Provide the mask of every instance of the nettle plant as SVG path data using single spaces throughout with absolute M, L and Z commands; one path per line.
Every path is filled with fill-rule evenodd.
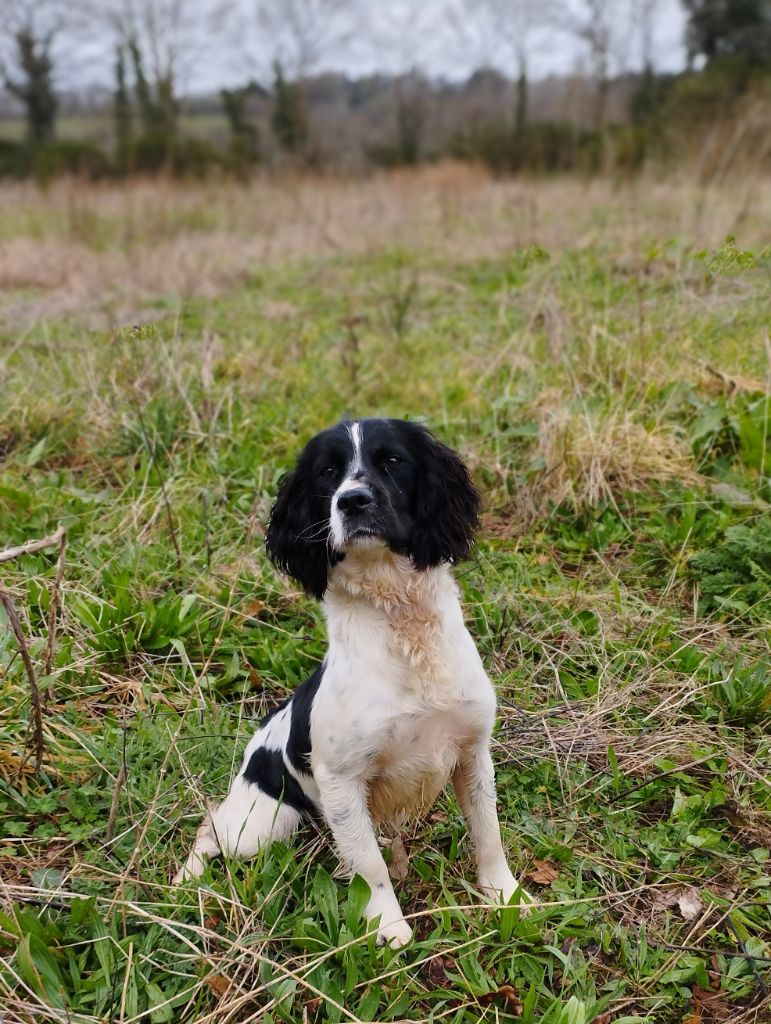
M 80 597 L 72 603 L 72 612 L 84 628 L 83 641 L 88 648 L 111 661 L 123 661 L 136 652 L 161 652 L 181 643 L 201 628 L 201 618 L 193 613 L 196 605 L 196 596 L 188 593 L 183 594 L 170 589 L 158 594 L 142 594 L 128 569 L 123 568 L 104 573 L 101 585 L 101 595 L 89 594 Z
M 721 541 L 693 556 L 690 561 L 690 571 L 699 588 L 699 613 L 719 612 L 748 617 L 758 621 L 767 620 L 771 610 L 771 515 L 766 514 L 753 522 L 728 527 Z

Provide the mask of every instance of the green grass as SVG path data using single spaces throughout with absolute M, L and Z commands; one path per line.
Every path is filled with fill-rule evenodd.
M 263 262 L 214 298 L 157 293 L 158 317 L 130 329 L 91 330 L 75 308 L 49 315 L 43 288 L 24 292 L 42 310 L 30 324 L 0 327 L 0 549 L 45 535 L 63 523 L 68 541 L 51 672 L 45 669 L 56 549 L 0 563 L 0 582 L 18 611 L 44 702 L 44 762 L 34 770 L 29 678 L 0 608 L 0 832 L 4 843 L 0 895 L 0 999 L 7 1024 L 17 1021 L 409 1021 L 654 1022 L 767 1020 L 771 965 L 770 527 L 769 256 L 715 240 L 704 255 L 689 236 L 623 244 L 610 228 L 585 245 L 577 232 L 546 253 L 537 237 L 493 255 L 448 256 L 440 243 Z M 168 886 L 208 800 L 223 796 L 257 717 L 305 677 L 324 652 L 320 609 L 274 572 L 262 552 L 262 529 L 279 478 L 307 437 L 345 413 L 421 417 L 466 455 L 485 497 L 485 522 L 473 558 L 457 570 L 471 627 L 498 689 L 501 711 L 494 746 L 504 838 L 513 865 L 543 902 L 529 918 L 479 905 L 464 825 L 450 795 L 404 834 L 410 869 L 396 890 L 418 938 L 401 954 L 377 948 L 360 915 L 367 894 L 340 879 L 327 834 L 308 828 L 292 848 L 277 844 L 248 864 L 214 861 L 199 888 Z M 624 198 L 609 193 L 582 217 L 598 226 L 620 222 Z

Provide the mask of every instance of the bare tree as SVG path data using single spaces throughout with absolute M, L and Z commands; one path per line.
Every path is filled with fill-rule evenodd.
M 593 126 L 597 131 L 603 131 L 606 122 L 608 94 L 611 70 L 614 63 L 622 64 L 629 38 L 629 21 L 630 15 L 629 0 L 571 0 L 562 4 L 559 15 L 559 26 L 570 32 L 586 46 L 595 87 Z
M 643 70 L 652 72 L 654 67 L 655 35 L 656 23 L 660 13 L 662 0 L 638 0 L 633 9 L 633 18 L 636 31 L 639 41 L 639 55 Z
M 172 137 L 176 129 L 179 93 L 190 73 L 211 48 L 213 35 L 217 34 L 234 5 L 234 0 L 76 0 L 82 31 L 106 46 L 113 53 L 120 53 L 123 64 L 122 74 L 132 81 L 143 126 L 146 131 L 152 126 Z
M 387 62 L 393 75 L 392 89 L 395 118 L 395 141 L 371 147 L 371 152 L 378 159 L 392 163 L 414 164 L 419 161 L 424 145 L 424 137 L 428 114 L 428 88 L 425 76 L 419 70 L 421 64 L 430 60 L 432 47 L 436 45 L 437 10 L 434 5 L 422 3 L 418 0 L 407 0 L 401 3 L 381 6 L 368 23 L 365 30 L 371 49 L 382 57 L 387 53 Z
M 58 105 L 54 80 L 55 61 L 53 49 L 56 38 L 62 33 L 65 23 L 62 5 L 56 0 L 4 0 L 3 16 L 0 22 L 0 78 L 8 92 L 24 106 L 28 142 L 35 144 L 48 142 L 53 138 Z
M 358 9 L 355 0 L 250 0 L 251 22 L 246 24 L 247 54 L 251 77 L 270 84 L 273 96 L 273 111 L 271 119 L 274 135 L 284 151 L 301 160 L 309 159 L 317 148 L 311 128 L 307 99 L 307 79 L 319 70 L 325 57 L 337 47 L 345 44 L 354 33 L 354 20 Z
M 325 56 L 336 46 L 343 44 L 350 39 L 355 29 L 353 22 L 358 9 L 352 0 L 253 0 L 254 21 L 257 32 L 257 44 L 253 62 L 262 72 L 278 63 L 289 80 L 301 82 L 318 70 Z
M 515 127 L 521 134 L 527 126 L 528 112 L 530 63 L 534 52 L 541 48 L 547 40 L 547 32 L 556 24 L 559 7 L 557 0 L 543 0 L 537 3 L 532 0 L 462 0 L 462 8 L 454 12 L 455 23 L 461 28 L 463 36 L 470 41 L 483 63 L 492 64 L 504 60 L 511 69 L 511 76 L 516 82 Z

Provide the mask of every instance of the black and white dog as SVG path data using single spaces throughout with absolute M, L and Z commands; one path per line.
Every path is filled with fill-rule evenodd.
M 463 620 L 459 594 L 448 565 L 467 556 L 477 523 L 479 497 L 463 461 L 418 424 L 395 420 L 365 419 L 340 423 L 311 439 L 281 486 L 267 529 L 266 548 L 273 562 L 323 603 L 328 625 L 328 651 L 323 663 L 286 703 L 266 716 L 246 750 L 242 766 L 225 800 L 208 815 L 175 882 L 202 874 L 205 855 L 224 853 L 248 858 L 269 840 L 285 838 L 299 827 L 304 815 L 320 812 L 330 827 L 346 870 L 361 875 L 372 889 L 366 918 L 379 919 L 378 940 L 400 947 L 411 939 L 376 838 L 375 822 L 395 822 L 430 805 L 450 778 L 475 845 L 480 887 L 492 901 L 508 901 L 519 887 L 507 864 L 500 836 L 490 744 L 496 705 L 494 691 Z

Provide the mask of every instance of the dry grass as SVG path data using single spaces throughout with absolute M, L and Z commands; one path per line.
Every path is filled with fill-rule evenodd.
M 766 242 L 764 226 L 771 218 L 771 185 L 762 181 L 747 182 L 739 193 L 731 186 L 697 188 L 688 182 L 644 180 L 627 183 L 557 179 L 545 181 L 495 180 L 479 168 L 442 163 L 433 167 L 365 178 L 258 178 L 245 187 L 228 181 L 193 184 L 161 180 L 84 186 L 80 181 L 59 181 L 43 193 L 30 184 L 3 184 L 0 189 L 0 314 L 18 327 L 65 316 L 93 326 L 121 325 L 150 317 L 159 300 L 211 297 L 253 277 L 266 265 L 322 256 L 366 254 L 395 247 L 438 254 L 450 262 L 497 258 L 534 242 L 556 254 L 568 247 L 612 249 L 617 259 L 638 258 L 641 245 L 676 235 L 690 238 L 694 247 L 715 246 L 740 228 L 747 246 Z
M 540 467 L 534 476 L 533 483 L 520 498 L 542 512 L 555 505 L 567 504 L 576 510 L 617 502 L 628 492 L 643 492 L 672 479 L 693 485 L 700 481 L 688 445 L 671 427 L 659 423 L 649 424 L 622 407 L 594 409 L 584 404 L 580 409 L 571 408 L 565 395 L 551 393 L 542 396 L 538 403 L 539 433 L 535 457 Z

